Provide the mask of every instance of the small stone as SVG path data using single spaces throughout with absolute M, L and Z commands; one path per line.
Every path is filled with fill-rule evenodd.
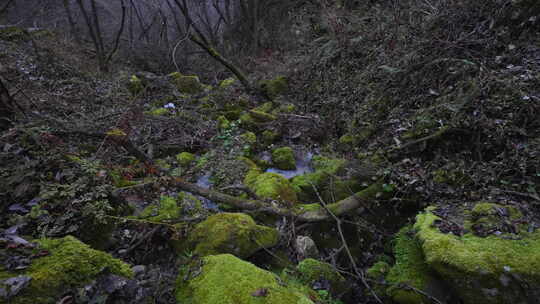
M 132 267 L 132 270 L 135 276 L 136 277 L 137 277 L 145 273 L 146 271 L 146 266 L 142 265 L 137 265 Z
M 298 236 L 295 243 L 297 251 L 301 259 L 310 258 L 317 258 L 319 255 L 318 249 L 314 241 L 310 237 L 306 236 Z

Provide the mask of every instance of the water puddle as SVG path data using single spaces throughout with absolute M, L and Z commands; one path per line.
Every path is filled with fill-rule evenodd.
M 302 155 L 296 159 L 296 170 L 282 170 L 275 168 L 269 168 L 264 172 L 270 172 L 279 174 L 283 176 L 288 179 L 300 175 L 313 172 L 314 171 L 311 165 L 311 161 L 313 157 L 313 153 L 309 152 Z
M 195 184 L 203 188 L 208 189 L 212 186 L 212 182 L 210 180 L 211 175 L 210 173 L 206 173 L 198 178 Z M 211 210 L 219 210 L 219 209 L 218 205 L 214 202 L 208 199 L 201 196 L 195 196 L 199 199 L 200 199 L 202 203 L 204 208 Z

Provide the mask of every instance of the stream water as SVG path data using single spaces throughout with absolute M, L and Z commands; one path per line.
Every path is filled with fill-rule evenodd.
M 210 173 L 206 173 L 198 178 L 196 184 L 197 185 L 203 188 L 208 189 L 212 186 L 212 182 L 210 181 L 210 177 L 211 177 Z M 201 200 L 204 208 L 211 210 L 219 210 L 219 209 L 218 205 L 214 202 L 206 198 L 200 196 L 196 196 Z

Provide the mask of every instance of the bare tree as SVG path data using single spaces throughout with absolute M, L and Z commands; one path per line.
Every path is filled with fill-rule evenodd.
M 101 30 L 101 26 L 97 6 L 95 0 L 90 0 L 90 9 L 86 8 L 82 0 L 77 0 L 77 3 L 86 23 L 90 37 L 92 39 L 98 60 L 99 68 L 102 71 L 108 71 L 108 64 L 118 49 L 120 38 L 124 30 L 126 11 L 124 0 L 120 0 L 121 6 L 121 19 L 119 27 L 110 50 L 107 51 L 107 47 L 104 42 L 104 36 Z

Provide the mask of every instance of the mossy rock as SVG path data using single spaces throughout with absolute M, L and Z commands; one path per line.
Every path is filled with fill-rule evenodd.
M 295 170 L 296 168 L 296 162 L 293 150 L 289 147 L 282 147 L 276 149 L 272 151 L 272 161 L 275 166 L 279 169 L 284 170 Z
M 176 157 L 176 159 L 181 166 L 184 167 L 188 167 L 195 162 L 196 158 L 197 157 L 193 154 L 188 152 L 181 152 L 183 153 L 179 153 Z
M 274 246 L 277 244 L 279 236 L 278 231 L 275 229 L 259 225 L 248 215 L 240 213 L 220 213 L 209 217 L 204 221 L 196 225 L 189 235 L 188 242 L 188 247 L 193 248 L 193 252 L 201 256 L 225 253 L 229 253 L 241 258 L 247 258 L 260 249 Z
M 386 289 L 386 294 L 396 302 L 402 304 L 418 304 L 422 303 L 427 304 L 432 303 L 430 299 L 419 293 L 411 289 L 403 286 L 409 286 L 427 293 L 439 299 L 443 299 L 444 291 L 444 286 L 433 271 L 424 260 L 422 249 L 420 245 L 414 237 L 411 226 L 406 226 L 399 231 L 395 238 L 394 252 L 396 263 L 390 270 L 386 276 L 386 281 L 393 285 Z
M 193 94 L 197 94 L 202 92 L 205 90 L 205 86 L 201 83 L 198 77 L 194 75 L 187 76 L 177 72 L 168 75 L 172 78 L 173 85 L 174 84 L 180 93 Z
M 265 199 L 273 199 L 285 201 L 291 203 L 295 203 L 298 201 L 295 190 L 290 182 L 286 178 L 279 174 L 269 172 L 264 174 L 254 163 L 253 165 L 244 178 L 244 184 L 259 197 Z
M 181 271 L 177 281 L 176 296 L 177 303 L 186 304 L 286 304 L 313 304 L 309 296 L 310 289 L 304 286 L 292 284 L 282 284 L 278 277 L 274 274 L 259 268 L 249 262 L 243 261 L 230 254 L 224 254 L 204 257 L 201 263 L 190 267 L 184 267 Z
M 273 99 L 282 94 L 286 92 L 288 88 L 288 83 L 287 79 L 283 76 L 279 76 L 273 79 L 261 81 L 259 84 L 262 90 L 269 98 Z
M 283 114 L 281 113 L 288 114 L 292 113 L 296 110 L 296 106 L 292 104 L 283 104 L 271 111 L 273 112 L 270 112 L 274 115 Z
M 345 278 L 335 269 L 330 264 L 316 260 L 311 258 L 307 258 L 300 262 L 297 267 L 297 271 L 300 273 L 299 278 L 302 283 L 309 285 L 311 285 L 318 281 L 322 280 L 326 280 L 330 285 L 330 289 L 333 294 L 340 294 L 346 291 L 347 287 Z
M 253 109 L 254 110 L 250 110 L 249 112 L 252 118 L 257 122 L 262 123 L 271 122 L 277 119 L 277 118 L 275 115 L 260 111 Z
M 231 127 L 231 123 L 230 122 L 226 117 L 222 115 L 217 118 L 218 128 L 218 129 L 222 131 L 230 128 Z
M 298 197 L 302 201 L 313 201 L 318 199 L 313 186 L 320 190 L 324 189 L 331 176 L 340 173 L 344 168 L 346 163 L 346 159 L 334 159 L 322 156 L 314 156 L 312 160 L 312 167 L 316 170 L 314 172 L 296 176 L 291 180 L 293 187 Z M 341 193 L 350 194 L 347 188 L 347 191 Z M 356 185 L 354 188 L 357 189 Z
M 257 137 L 255 133 L 251 132 L 247 132 L 240 135 L 240 136 L 243 142 L 250 145 L 255 145 L 257 140 Z
M 155 222 L 161 222 L 176 219 L 182 216 L 182 210 L 177 201 L 174 197 L 166 196 L 161 196 L 158 204 L 152 204 L 148 206 L 143 210 L 139 216 L 139 218 L 144 219 Z
M 36 241 L 39 245 L 35 252 L 49 252 L 46 256 L 33 259 L 29 267 L 23 270 L 15 271 L 0 271 L 0 281 L 12 277 L 22 275 L 31 277 L 30 284 L 8 302 L 14 304 L 58 303 L 70 288 L 79 288 L 92 281 L 105 270 L 117 275 L 129 278 L 133 276 L 130 266 L 104 252 L 92 249 L 72 236 L 67 236 L 60 239 L 41 239 Z
M 267 146 L 272 144 L 278 139 L 279 135 L 279 134 L 273 131 L 269 130 L 266 130 L 262 132 L 262 141 L 263 145 Z
M 250 113 L 245 112 L 240 116 L 239 121 L 240 126 L 246 130 L 255 131 L 258 129 L 258 124 L 255 120 L 250 114 Z
M 255 110 L 259 112 L 270 113 L 274 108 L 275 107 L 273 102 L 266 102 L 254 109 Z
M 414 228 L 424 254 L 426 263 L 451 285 L 465 304 L 476 303 L 500 304 L 505 303 L 528 303 L 528 299 L 540 299 L 540 231 L 529 233 L 525 231 L 519 233 L 519 239 L 505 238 L 504 233 L 502 236 L 490 235 L 486 237 L 480 237 L 470 233 L 459 236 L 443 233 L 433 224 L 441 218 L 432 213 L 433 208 L 429 208 L 423 213 L 418 215 Z M 493 205 L 479 205 L 473 213 L 480 215 L 491 213 Z

